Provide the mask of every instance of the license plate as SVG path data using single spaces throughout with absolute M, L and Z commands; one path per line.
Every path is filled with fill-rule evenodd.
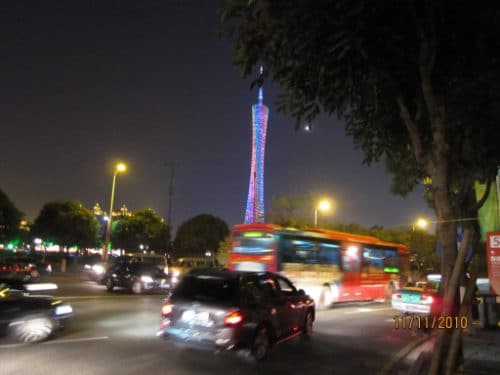
M 182 315 L 181 319 L 185 322 L 187 323 L 205 326 L 209 326 L 210 324 L 209 312 L 196 312 L 192 310 L 186 310 Z

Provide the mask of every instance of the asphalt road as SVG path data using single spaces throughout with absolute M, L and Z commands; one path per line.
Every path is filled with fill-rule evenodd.
M 363 373 L 375 375 L 416 340 L 422 337 L 423 333 L 395 328 L 393 317 L 395 313 L 389 306 L 377 303 L 365 303 L 337 306 L 331 309 L 317 312 L 314 337 L 310 342 L 292 340 L 274 348 L 269 357 L 262 363 L 254 364 L 232 353 L 218 353 L 178 348 L 155 336 L 159 321 L 159 311 L 163 297 L 159 295 L 134 296 L 121 291 L 109 293 L 102 287 L 71 275 L 51 278 L 60 286 L 56 294 L 72 303 L 74 310 L 74 317 L 70 325 L 49 341 L 33 345 L 16 344 L 6 339 L 0 339 L 0 374 L 49 374 L 53 375 L 82 374 L 138 374 L 143 375 L 155 373 L 178 374 L 318 374 L 354 374 Z

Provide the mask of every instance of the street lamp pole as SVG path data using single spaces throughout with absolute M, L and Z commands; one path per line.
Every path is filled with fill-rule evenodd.
M 318 225 L 318 210 L 320 210 L 324 212 L 329 211 L 331 207 L 331 204 L 329 200 L 323 199 L 315 206 L 314 215 L 314 227 L 317 227 Z
M 116 184 L 116 180 L 118 173 L 125 171 L 127 167 L 122 163 L 117 164 L 113 175 L 112 184 L 109 213 L 106 228 L 104 245 L 103 246 L 103 260 L 107 260 L 108 256 L 108 250 L 110 240 L 111 228 L 112 217 L 114 201 L 115 190 Z

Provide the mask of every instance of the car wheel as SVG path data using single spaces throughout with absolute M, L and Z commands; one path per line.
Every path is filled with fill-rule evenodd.
M 105 284 L 107 291 L 112 292 L 114 288 L 114 284 L 112 279 L 111 278 L 107 278 Z
M 302 331 L 302 338 L 307 341 L 311 339 L 313 332 L 313 321 L 314 321 L 312 312 L 308 311 L 305 318 L 304 325 Z
M 270 344 L 268 329 L 262 326 L 257 329 L 252 344 L 251 353 L 253 360 L 257 362 L 263 360 L 267 355 L 269 350 Z
M 54 327 L 52 320 L 50 318 L 43 316 L 39 316 L 37 317 L 32 317 L 21 320 L 15 321 L 10 324 L 10 331 L 12 335 L 16 340 L 20 342 L 31 343 L 42 341 L 48 338 L 52 334 Z
M 142 287 L 142 283 L 138 281 L 134 281 L 132 285 L 132 290 L 134 294 L 141 294 L 143 289 Z

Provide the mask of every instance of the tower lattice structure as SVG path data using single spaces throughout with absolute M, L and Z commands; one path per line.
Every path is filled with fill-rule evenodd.
M 259 88 L 258 99 L 257 103 L 252 106 L 252 152 L 249 188 L 244 223 L 263 223 L 265 219 L 264 212 L 264 160 L 266 140 L 267 127 L 269 110 L 267 106 L 263 104 L 263 88 L 261 83 Z M 261 78 L 262 76 L 262 67 L 261 69 Z

